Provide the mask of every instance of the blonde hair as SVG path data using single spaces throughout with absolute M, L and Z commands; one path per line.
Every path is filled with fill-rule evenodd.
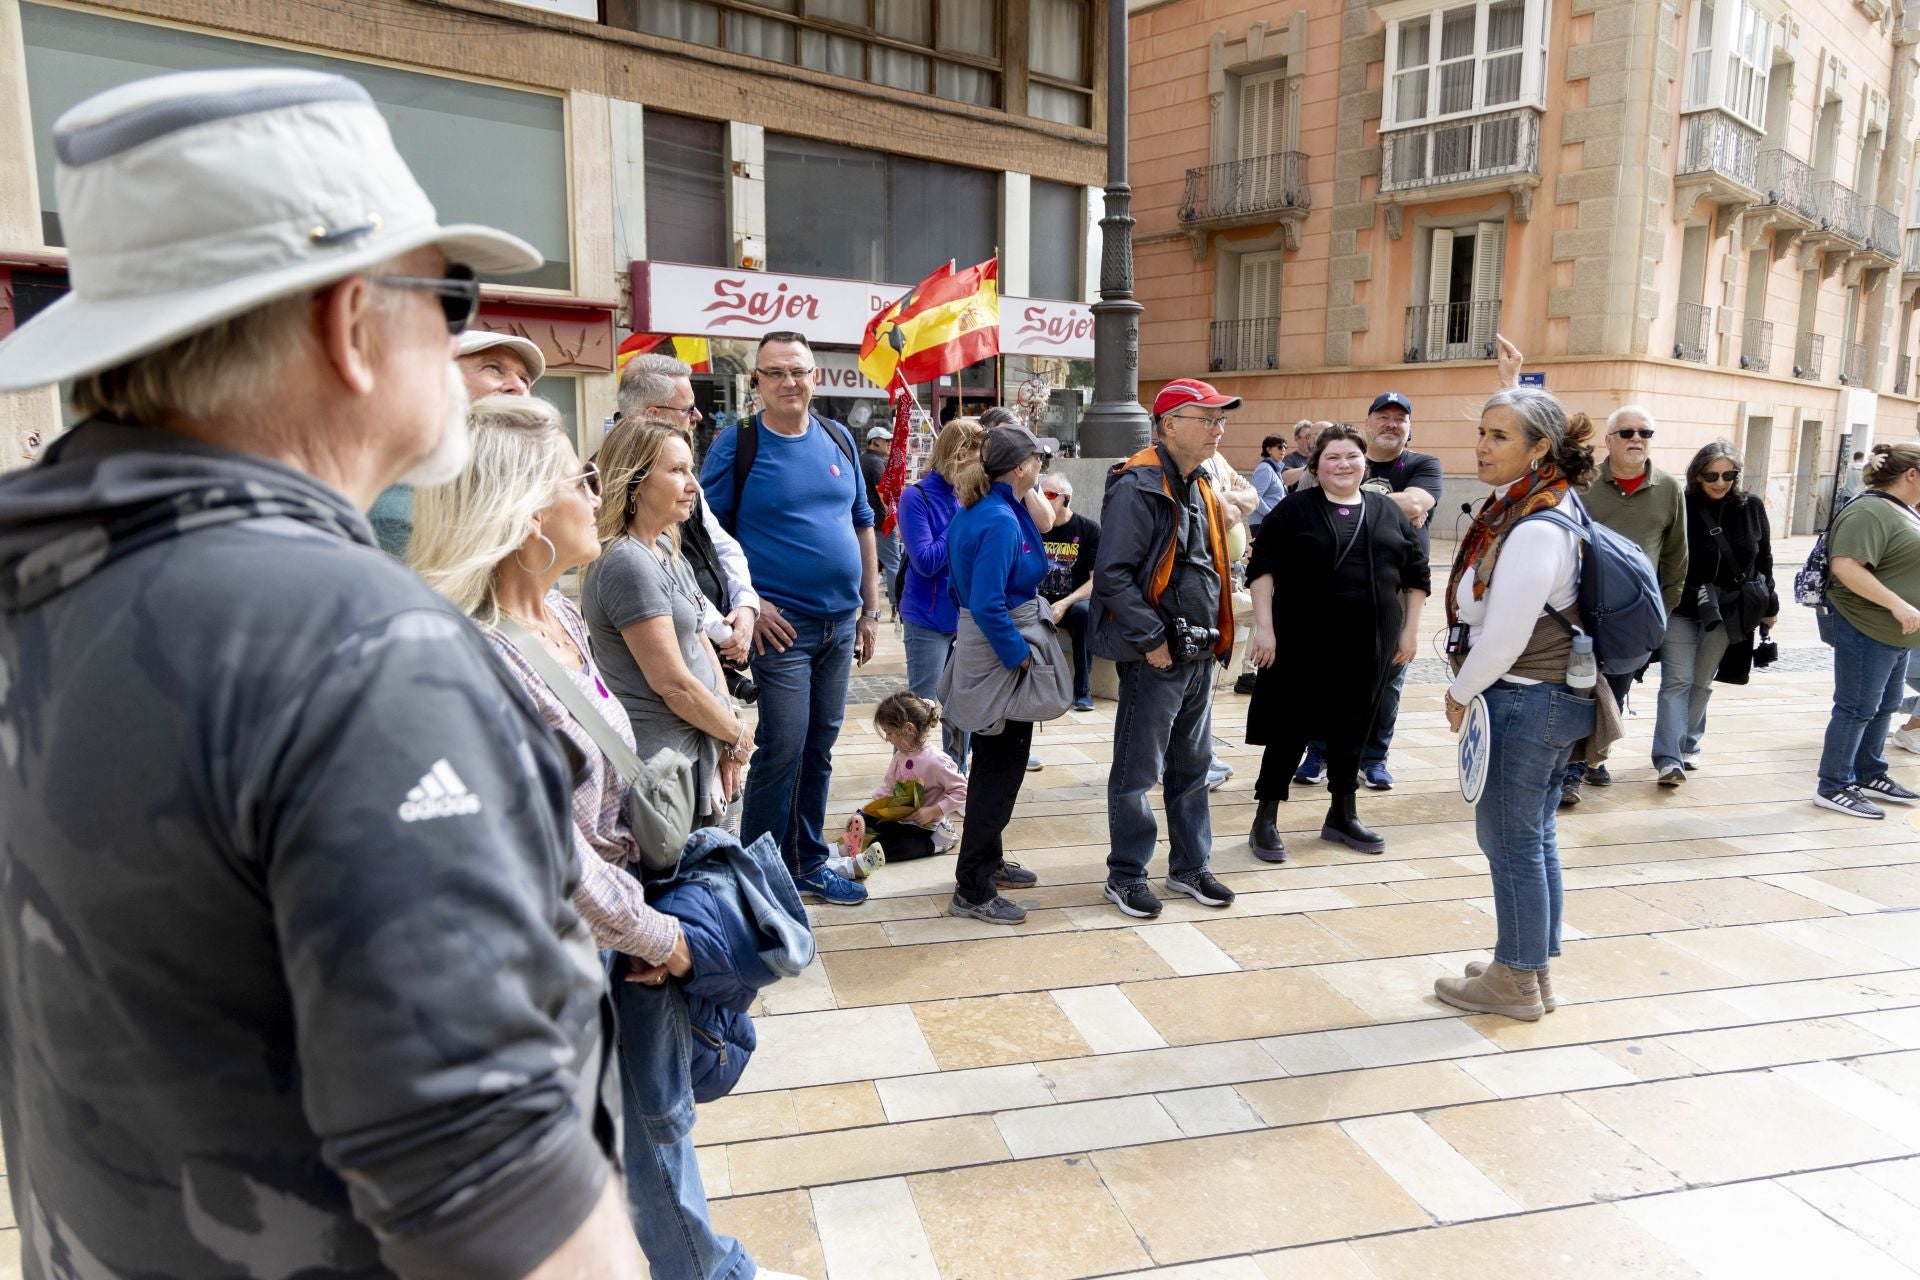
M 534 515 L 549 506 L 576 463 L 559 414 L 548 402 L 532 396 L 496 395 L 478 400 L 467 413 L 473 448 L 469 464 L 460 477 L 448 485 L 416 491 L 408 562 L 430 586 L 485 626 L 499 621 L 494 582 L 499 566 L 526 542 Z
M 685 421 L 678 422 L 648 414 L 637 418 L 623 418 L 607 435 L 596 457 L 603 477 L 604 498 L 598 514 L 597 531 L 602 550 L 626 534 L 633 512 L 633 491 L 657 463 L 670 440 L 689 444 Z M 669 527 L 668 537 L 677 552 L 680 544 L 677 524 Z
M 976 417 L 955 417 L 936 436 L 929 460 L 929 469 L 938 473 L 952 485 L 957 482 L 957 469 L 961 452 L 970 445 L 977 449 L 986 431 Z

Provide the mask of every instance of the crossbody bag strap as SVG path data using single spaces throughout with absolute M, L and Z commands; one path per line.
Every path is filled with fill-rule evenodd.
M 1717 524 L 1710 528 L 1709 532 L 1716 542 L 1722 556 L 1739 566 L 1740 560 L 1721 526 Z M 1754 565 L 1757 561 L 1757 548 L 1755 555 L 1737 575 L 1737 582 L 1744 583 L 1751 578 Z
M 632 749 L 627 746 L 597 707 L 571 678 L 565 669 L 523 625 L 503 614 L 496 625 L 498 629 L 515 647 L 548 685 L 617 771 L 631 786 L 640 776 L 642 763 Z

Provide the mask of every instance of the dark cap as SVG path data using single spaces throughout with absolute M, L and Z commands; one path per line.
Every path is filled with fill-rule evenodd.
M 1413 409 L 1410 400 L 1400 392 L 1390 391 L 1378 395 L 1373 401 L 1369 409 L 1369 414 L 1376 412 L 1388 407 L 1398 407 L 1411 416 Z
M 1011 472 L 1039 450 L 1037 439 L 1025 427 L 1016 426 L 996 426 L 988 431 L 981 446 L 980 455 L 983 467 L 989 477 L 1003 476 Z

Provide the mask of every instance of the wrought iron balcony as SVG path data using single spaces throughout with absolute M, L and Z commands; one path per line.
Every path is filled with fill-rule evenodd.
M 1480 180 L 1522 175 L 1538 176 L 1539 112 L 1529 107 L 1475 117 L 1394 130 L 1382 134 L 1383 150 L 1380 192 L 1399 193 Z
M 1698 362 L 1706 362 L 1711 339 L 1712 307 L 1697 303 L 1681 302 L 1677 307 L 1674 353 L 1676 359 Z
M 1262 220 L 1262 216 L 1293 210 L 1303 213 L 1310 207 L 1310 192 L 1305 180 L 1306 156 L 1298 152 L 1284 152 L 1189 169 L 1178 219 L 1183 224 L 1199 226 Z
M 1271 369 L 1277 368 L 1277 343 L 1278 317 L 1269 316 L 1229 321 L 1215 321 L 1210 326 L 1210 354 L 1209 368 L 1211 372 Z
M 1819 334 L 1809 333 L 1802 336 L 1797 344 L 1793 374 L 1797 378 L 1815 381 L 1820 381 L 1824 352 L 1824 336 Z
M 1761 194 L 1760 205 L 1773 207 L 1805 223 L 1813 223 L 1819 218 L 1814 196 L 1814 181 L 1812 169 L 1808 164 L 1780 148 L 1759 151 L 1756 164 L 1756 190 Z
M 1495 358 L 1494 336 L 1499 326 L 1500 301 L 1479 302 L 1462 302 L 1409 306 L 1406 311 L 1405 361 L 1412 363 Z
M 1870 214 L 1868 247 L 1871 252 L 1890 261 L 1899 261 L 1902 257 L 1901 227 L 1898 213 L 1882 207 L 1871 207 Z
M 1868 368 L 1868 349 L 1865 344 L 1843 340 L 1840 345 L 1840 363 L 1839 380 L 1843 385 L 1862 386 L 1866 384 Z
M 1773 341 L 1773 326 L 1772 322 L 1749 316 L 1746 322 L 1740 359 L 1741 368 L 1754 372 L 1765 373 L 1770 372 L 1770 357 Z
M 1908 355 L 1903 355 L 1898 358 L 1893 389 L 1893 394 L 1904 395 L 1908 394 L 1909 383 L 1911 372 L 1912 357 Z
M 1920 275 L 1920 227 L 1906 229 L 1904 242 L 1903 275 Z
M 1869 235 L 1868 205 L 1857 193 L 1841 182 L 1829 179 L 1814 184 L 1814 197 L 1818 230 L 1854 246 L 1865 246 Z
M 1684 118 L 1680 154 L 1675 176 L 1682 188 L 1693 185 L 1727 201 L 1750 201 L 1758 187 L 1760 134 L 1723 112 L 1712 110 L 1693 113 Z M 1723 180 L 1719 184 L 1710 181 L 1714 178 Z

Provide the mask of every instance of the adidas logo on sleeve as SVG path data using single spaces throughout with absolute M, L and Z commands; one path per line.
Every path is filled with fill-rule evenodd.
M 412 789 L 398 809 L 399 819 L 408 823 L 444 818 L 477 814 L 481 811 L 481 800 L 466 787 L 448 761 L 444 758 L 437 761 Z

